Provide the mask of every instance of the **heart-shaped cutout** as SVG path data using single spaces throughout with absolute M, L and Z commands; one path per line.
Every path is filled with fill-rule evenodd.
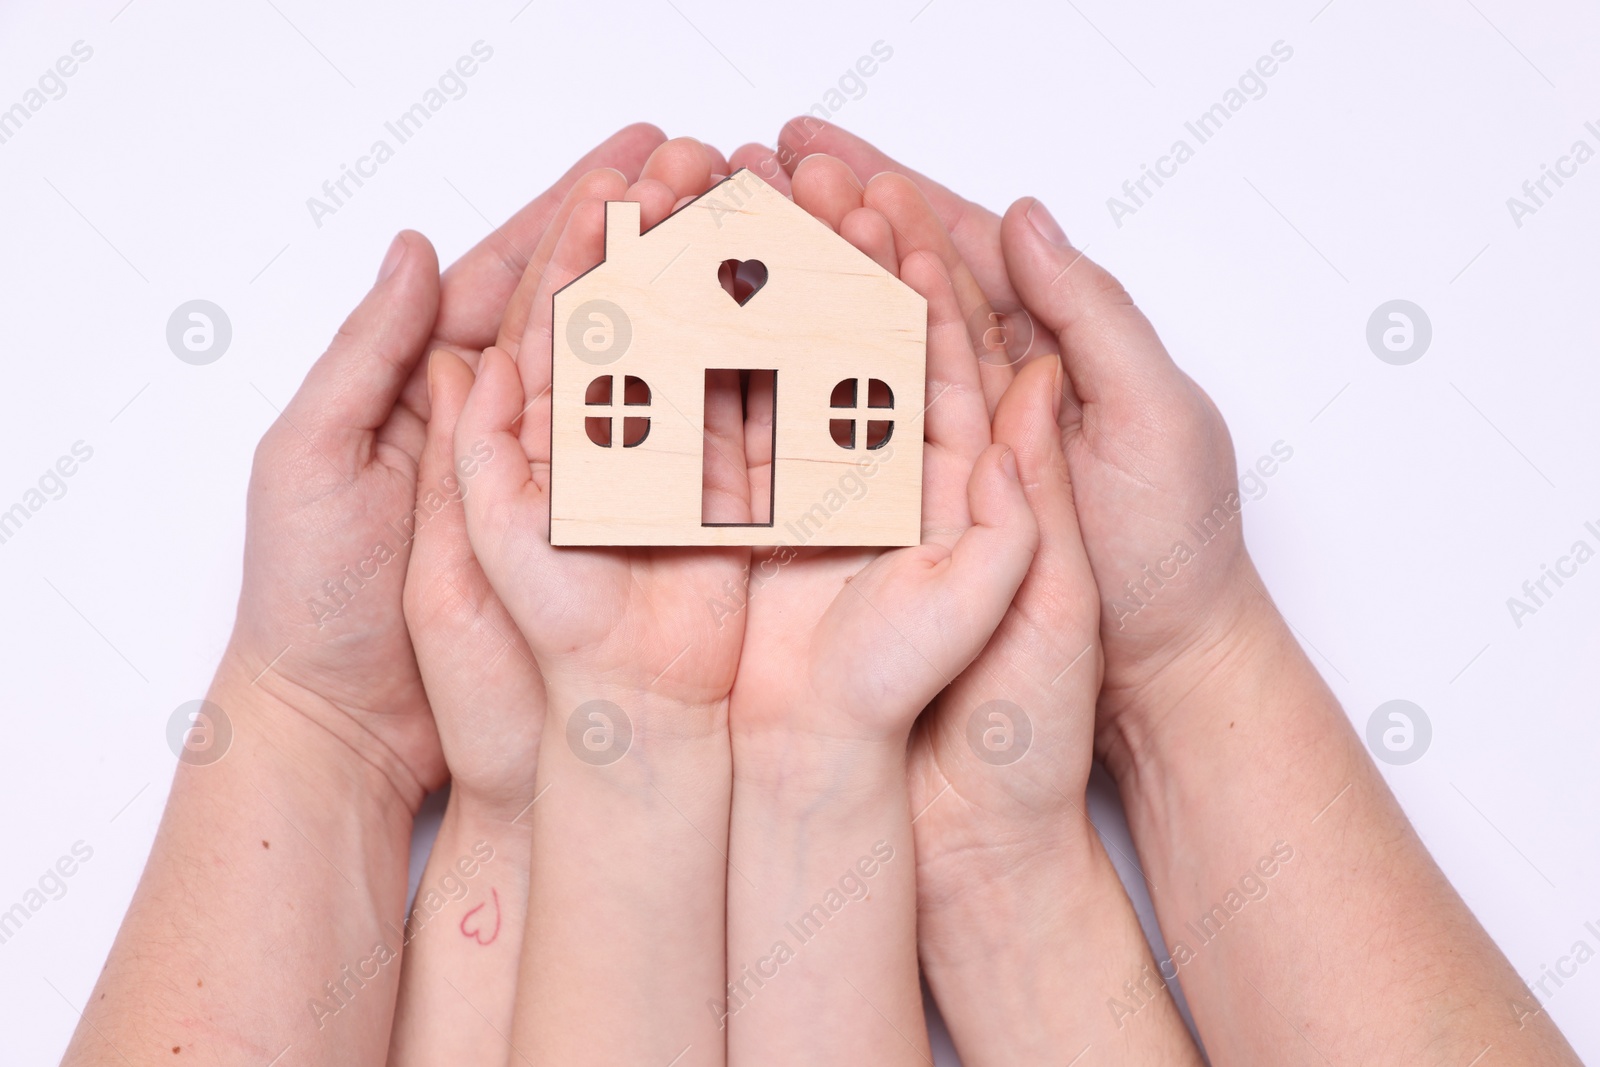
M 740 306 L 744 306 L 768 281 L 768 270 L 761 261 L 729 259 L 722 262 L 718 269 L 718 279 L 721 286 Z

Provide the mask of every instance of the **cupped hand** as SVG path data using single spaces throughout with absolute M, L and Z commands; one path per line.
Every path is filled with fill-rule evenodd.
M 544 681 L 525 638 L 495 592 L 473 552 L 461 502 L 476 471 L 476 459 L 468 456 L 458 467 L 454 453 L 454 431 L 472 386 L 481 351 L 459 343 L 436 348 L 428 369 L 428 394 L 432 408 L 417 488 L 418 529 L 405 588 L 406 615 L 456 794 L 465 794 L 482 807 L 515 818 L 534 800 L 538 748 L 545 705 Z M 501 348 L 516 351 L 553 253 L 577 204 L 613 193 L 628 176 L 608 169 L 588 171 L 566 182 L 566 195 L 550 204 L 534 247 L 514 291 L 505 293 L 504 313 L 495 338 Z M 703 190 L 707 173 L 721 158 L 697 141 L 681 139 L 658 144 L 641 167 L 631 168 L 634 198 L 649 197 L 658 206 Z
M 550 352 L 553 293 L 602 260 L 604 245 L 604 200 L 631 199 L 640 202 L 642 227 L 651 227 L 671 212 L 687 188 L 701 193 L 709 185 L 713 160 L 708 152 L 681 172 L 628 185 L 621 175 L 606 170 L 589 175 L 564 209 L 565 226 L 536 285 L 517 360 L 498 346 L 486 350 L 455 435 L 456 459 L 476 466 L 466 501 L 467 529 L 486 575 L 527 639 L 546 681 L 565 692 L 645 694 L 695 708 L 724 702 L 738 661 L 742 628 L 723 625 L 705 605 L 727 587 L 742 587 L 748 554 L 744 549 L 555 549 L 549 544 Z M 718 455 L 744 457 L 736 388 L 717 390 L 708 400 L 708 426 L 736 427 L 718 441 Z M 718 521 L 748 521 L 749 501 L 723 499 L 727 512 Z
M 1009 275 L 1034 318 L 1058 340 L 1070 386 L 1058 417 L 1083 539 L 1099 591 L 1106 666 L 1098 739 L 1102 751 L 1115 762 L 1140 748 L 1176 707 L 1171 698 L 1150 699 L 1160 686 L 1180 694 L 1196 666 L 1211 657 L 1243 615 L 1265 601 L 1244 544 L 1233 446 L 1223 416 L 1205 392 L 1173 362 L 1151 324 L 1114 277 L 1073 248 L 1041 202 L 1026 198 L 1013 205 L 1003 220 L 1001 240 Z
M 1101 677 L 1098 600 L 1073 503 L 1073 492 L 1056 423 L 1062 365 L 1053 357 L 1028 364 L 1003 396 L 994 419 L 994 436 L 1012 445 L 1026 496 L 1039 527 L 1039 548 L 1014 599 L 982 652 L 919 718 L 912 740 L 909 773 L 917 848 L 918 889 L 925 908 L 937 906 L 974 885 L 973 875 L 1031 860 L 1081 832 L 1086 817 L 1082 805 L 1092 760 L 1095 708 Z
M 984 387 L 992 407 L 1025 363 L 1059 352 L 1065 367 L 1059 422 L 1082 537 L 1100 594 L 1105 670 L 1097 727 L 1097 751 L 1114 763 L 1142 747 L 1170 713 L 1175 700 L 1156 691 L 1170 685 L 1176 692 L 1225 653 L 1226 637 L 1244 616 L 1266 602 L 1242 539 L 1234 453 L 1227 427 L 1214 403 L 1172 360 L 1151 326 L 1116 279 L 1073 247 L 1037 200 L 1020 200 L 1002 218 L 895 162 L 877 149 L 838 127 L 807 118 L 791 121 L 780 138 L 780 158 L 792 169 L 806 151 L 835 153 L 865 178 L 881 174 L 907 175 L 925 195 L 952 236 L 937 248 L 956 278 L 966 269 L 976 285 L 957 287 L 975 334 L 997 309 L 1005 320 L 979 347 Z
M 221 676 L 247 701 L 263 697 L 315 722 L 382 771 L 412 808 L 445 778 L 445 764 L 402 610 L 402 593 L 414 534 L 416 487 L 428 411 L 425 380 L 417 370 L 423 353 L 434 347 L 480 346 L 492 338 L 527 257 L 518 246 L 530 245 L 580 172 L 575 170 L 459 261 L 441 282 L 434 250 L 420 234 L 402 233 L 391 248 L 372 291 L 351 316 L 257 447 L 248 500 L 244 576 L 237 622 Z M 609 164 L 635 169 L 662 137 L 651 126 L 623 129 L 589 155 L 584 169 Z
M 972 350 L 950 278 L 939 259 L 897 235 L 932 220 L 931 208 L 902 196 L 893 219 L 871 205 L 868 193 L 839 161 L 813 156 L 792 175 L 794 200 L 924 296 L 928 302 L 927 389 L 923 418 L 924 476 L 921 545 L 891 550 L 781 548 L 757 553 L 753 562 L 745 648 L 734 693 L 732 729 L 736 740 L 805 734 L 809 743 L 888 742 L 902 747 L 916 713 L 976 655 L 1003 614 L 1032 557 L 1037 533 L 1008 447 L 993 444 Z
M 444 765 L 400 606 L 424 424 L 415 411 L 397 401 L 431 334 L 440 297 L 437 257 L 425 237 L 407 231 L 394 240 L 376 283 L 257 446 L 249 490 L 243 580 L 238 616 L 224 673 L 239 673 L 251 694 L 265 694 L 334 735 L 383 772 L 412 807 L 443 779 Z

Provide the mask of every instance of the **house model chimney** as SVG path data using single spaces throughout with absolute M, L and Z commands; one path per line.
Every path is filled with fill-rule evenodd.
M 607 261 L 621 257 L 619 250 L 624 243 L 635 240 L 640 236 L 641 226 L 640 205 L 637 201 L 607 201 L 606 206 L 606 219 L 605 242 Z

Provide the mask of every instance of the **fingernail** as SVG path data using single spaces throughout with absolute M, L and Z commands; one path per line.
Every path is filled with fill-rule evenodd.
M 1002 469 L 1012 481 L 1021 481 L 1014 451 L 1007 447 L 1000 460 Z
M 408 247 L 402 235 L 397 235 L 392 242 L 380 267 L 376 284 L 380 284 L 393 274 L 405 257 Z
M 1070 244 L 1066 235 L 1049 211 L 1041 201 L 1036 199 L 1027 212 L 1027 218 L 1037 232 L 1048 242 L 1060 248 L 1069 248 Z

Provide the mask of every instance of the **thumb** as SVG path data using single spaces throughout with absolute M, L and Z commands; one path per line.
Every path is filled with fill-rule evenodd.
M 969 481 L 969 506 L 973 523 L 954 545 L 938 597 L 944 618 L 968 618 L 983 628 L 984 640 L 998 626 L 1029 569 L 1038 543 L 1038 527 L 1021 485 L 1016 455 L 1009 446 L 995 443 L 978 456 Z
M 427 238 L 413 231 L 403 231 L 392 242 L 373 288 L 343 324 L 324 355 L 312 367 L 300 389 L 283 412 L 287 419 L 315 442 L 325 442 L 336 452 L 345 451 L 387 421 L 399 396 L 426 347 L 434 325 L 440 294 L 437 255 Z
M 1026 197 L 1014 203 L 1003 218 L 1001 236 L 1007 270 L 1026 308 L 1058 337 L 1062 357 L 1076 393 L 1085 403 L 1115 404 L 1146 399 L 1181 385 L 1182 377 L 1151 325 L 1116 278 L 1074 248 L 1041 201 Z
M 1039 526 L 1039 562 L 1057 562 L 1084 554 L 1071 481 L 1058 422 L 1064 384 L 1062 362 L 1056 357 L 1044 357 L 1027 363 L 1003 396 L 994 416 L 993 431 L 995 441 L 1009 446 L 1015 451 L 1024 493 Z

